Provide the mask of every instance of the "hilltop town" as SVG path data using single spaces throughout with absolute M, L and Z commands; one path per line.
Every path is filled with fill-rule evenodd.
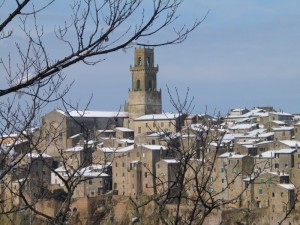
M 228 115 L 220 116 L 197 113 L 190 114 L 184 110 L 189 102 L 179 102 L 173 113 L 163 111 L 162 98 L 162 90 L 158 90 L 158 81 L 157 76 L 159 68 L 154 62 L 154 48 L 135 48 L 133 63 L 130 67 L 132 83 L 123 111 L 94 111 L 74 109 L 68 111 L 55 109 L 41 117 L 41 126 L 32 128 L 21 134 L 15 133 L 2 137 L 1 160 L 0 171 L 9 171 L 1 183 L 0 189 L 3 212 L 15 210 L 24 216 L 16 215 L 10 219 L 28 218 L 41 224 L 51 217 L 59 217 L 61 211 L 68 212 L 63 219 L 70 224 L 76 224 L 72 218 L 75 213 L 83 224 L 169 224 L 177 222 L 177 224 L 240 224 L 300 224 L 298 194 L 300 183 L 300 115 L 275 110 L 272 106 L 230 109 Z M 7 151 L 13 145 L 13 151 Z M 30 216 L 27 210 L 30 204 Z

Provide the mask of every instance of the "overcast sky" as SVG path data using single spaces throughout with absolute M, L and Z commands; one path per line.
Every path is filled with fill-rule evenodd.
M 163 110 L 168 111 L 174 111 L 170 105 L 166 85 L 172 90 L 176 87 L 184 97 L 187 88 L 190 88 L 190 96 L 194 96 L 195 113 L 204 113 L 206 106 L 209 112 L 220 111 L 224 114 L 231 108 L 239 107 L 272 106 L 276 109 L 292 113 L 300 113 L 300 62 L 300 0 L 229 0 L 225 1 L 215 0 L 186 0 L 180 12 L 181 16 L 181 23 L 191 23 L 194 18 L 201 18 L 210 10 L 208 16 L 198 29 L 193 32 L 183 44 L 178 45 L 155 48 L 155 63 L 159 65 L 158 80 L 158 87 L 162 89 L 163 95 Z M 128 67 L 133 63 L 134 48 L 126 52 L 120 51 L 108 56 L 105 61 L 90 67 L 78 65 L 67 71 L 70 80 L 76 81 L 68 97 L 74 101 L 80 100 L 83 106 L 88 99 L 93 94 L 93 99 L 89 109 L 94 110 L 118 110 L 127 99 L 128 90 L 131 84 L 131 74 Z M 54 14 L 55 8 L 53 12 L 46 16 L 50 18 Z

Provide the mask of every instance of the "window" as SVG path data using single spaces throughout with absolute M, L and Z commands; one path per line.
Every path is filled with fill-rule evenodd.
M 224 183 L 225 181 L 225 179 L 222 179 L 221 182 Z
M 270 185 L 272 182 L 272 178 L 268 178 L 267 181 Z
M 273 191 L 272 193 L 272 197 L 275 197 L 275 193 Z
M 145 187 L 148 188 L 148 184 L 145 184 Z
M 141 134 L 141 127 L 138 127 L 138 133 Z
M 261 178 L 260 181 L 260 183 L 264 183 L 264 178 Z
M 259 194 L 262 195 L 263 193 L 263 189 L 259 189 Z
M 118 163 L 116 161 L 115 163 L 115 167 L 118 167 Z
M 94 191 L 91 191 L 90 196 L 93 197 L 94 197 Z
M 152 90 L 152 80 L 148 80 L 148 89 L 151 90 Z
M 140 156 L 138 151 L 137 153 L 137 157 L 139 157 Z
M 161 165 L 157 164 L 157 168 L 160 168 L 160 166 Z
M 132 189 L 134 189 L 134 184 L 132 184 Z
M 145 178 L 147 178 L 147 172 L 145 172 Z
M 298 169 L 300 169 L 300 163 L 298 163 Z
M 92 185 L 93 183 L 93 181 L 91 180 L 89 180 L 89 185 Z
M 164 123 L 162 121 L 161 123 L 161 127 L 164 127 Z
M 222 166 L 221 171 L 222 174 L 224 172 L 224 168 Z
M 140 90 L 140 80 L 137 80 L 136 89 L 139 90 Z
M 125 177 L 125 173 L 123 171 L 122 176 Z
M 43 175 L 46 175 L 46 171 L 42 171 Z
M 150 57 L 147 57 L 146 60 L 146 65 L 149 66 L 150 66 Z
M 140 57 L 138 57 L 138 65 L 141 66 L 142 64 L 142 58 Z
M 300 154 L 298 154 L 298 158 L 300 158 Z
M 122 163 L 122 167 L 125 167 L 125 163 L 123 161 Z
M 279 168 L 279 164 L 277 163 L 275 163 L 275 168 Z
M 285 165 L 285 168 L 288 168 L 288 163 L 283 164 Z

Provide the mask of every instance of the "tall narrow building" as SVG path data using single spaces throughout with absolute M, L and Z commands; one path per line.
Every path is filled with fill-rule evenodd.
M 132 73 L 132 85 L 131 89 L 128 94 L 128 101 L 125 105 L 125 111 L 127 111 L 130 119 L 134 119 L 143 115 L 150 114 L 158 114 L 162 113 L 162 108 L 161 91 L 157 89 L 157 78 L 158 66 L 154 66 L 154 48 L 136 48 L 134 55 L 134 66 L 130 66 L 130 70 Z

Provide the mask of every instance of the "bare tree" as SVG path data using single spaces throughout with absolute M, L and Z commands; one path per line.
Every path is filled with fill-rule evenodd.
M 137 0 L 98 1 L 94 0 L 74 1 L 66 13 L 68 18 L 60 24 L 55 24 L 53 35 L 64 47 L 63 53 L 51 54 L 51 46 L 48 42 L 44 24 L 40 22 L 40 17 L 52 7 L 58 7 L 62 2 L 51 0 L 41 2 L 33 0 L 11 1 L 1 0 L 0 5 L 1 16 L 0 25 L 0 40 L 2 44 L 14 44 L 9 52 L 3 53 L 0 58 L 2 82 L 0 91 L 1 101 L 0 115 L 1 159 L 1 206 L 0 213 L 13 224 L 16 214 L 22 212 L 29 214 L 27 224 L 41 218 L 49 224 L 64 224 L 68 219 L 69 209 L 74 192 L 77 186 L 86 179 L 82 175 L 88 164 L 87 159 L 79 160 L 77 167 L 72 170 L 65 153 L 58 144 L 62 131 L 57 124 L 44 131 L 39 130 L 41 112 L 46 105 L 54 101 L 62 100 L 73 84 L 64 83 L 66 76 L 64 70 L 80 62 L 89 65 L 93 65 L 102 61 L 106 55 L 121 50 L 125 50 L 134 46 L 158 46 L 182 43 L 190 33 L 199 26 L 205 17 L 201 21 L 197 19 L 189 26 L 176 27 L 176 22 L 179 18 L 178 13 L 184 0 L 157 0 L 149 2 Z M 67 191 L 61 200 L 62 204 L 56 215 L 51 216 L 41 211 L 36 207 L 40 199 L 55 197 L 55 193 L 48 190 L 46 186 L 47 181 L 43 175 L 44 170 L 38 172 L 38 164 L 42 165 L 43 169 L 50 171 L 63 181 Z M 57 145 L 57 151 L 62 159 L 61 163 L 66 172 L 66 177 L 56 171 L 51 160 L 47 158 L 46 151 L 49 144 Z M 173 33 L 165 39 L 158 42 L 154 41 L 153 37 L 167 29 L 173 29 Z M 84 132 L 83 149 L 87 152 L 89 139 L 86 124 L 78 124 Z M 18 42 L 18 35 L 22 35 L 22 40 Z M 104 167 L 102 173 L 107 172 Z M 14 205 L 17 198 L 18 205 Z

